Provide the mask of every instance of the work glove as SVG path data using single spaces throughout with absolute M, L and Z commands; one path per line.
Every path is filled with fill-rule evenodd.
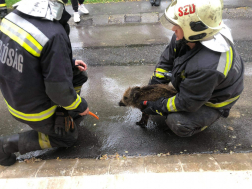
M 168 114 L 167 106 L 166 106 L 168 99 L 163 97 L 156 101 L 142 101 L 141 104 L 144 108 L 141 110 L 142 112 L 147 114 L 150 115 L 156 115 L 167 116 Z
M 58 107 L 55 112 L 56 116 L 55 120 L 54 129 L 56 134 L 62 137 L 63 136 L 67 135 L 69 131 L 72 132 L 74 131 L 75 125 L 75 124 L 72 118 L 68 113 L 68 111 L 61 107 Z

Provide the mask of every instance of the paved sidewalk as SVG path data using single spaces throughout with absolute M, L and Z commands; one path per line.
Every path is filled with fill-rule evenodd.
M 85 15 L 81 13 L 81 22 L 77 24 L 73 22 L 73 17 L 70 20 L 70 25 L 79 26 L 93 26 L 108 25 L 129 24 L 150 23 L 154 23 L 158 22 L 161 15 L 163 15 L 165 9 L 171 2 L 171 0 L 165 0 L 167 1 L 162 1 L 160 6 L 156 7 L 150 5 L 149 1 L 141 1 L 109 3 L 99 4 L 85 4 L 85 6 L 89 11 L 89 15 Z M 235 0 L 225 0 L 224 3 L 224 7 L 223 18 L 226 19 L 232 17 L 242 17 L 240 16 L 251 18 L 250 14 L 251 10 L 247 8 L 252 6 L 251 0 L 243 0 L 239 1 Z M 73 16 L 73 10 L 71 5 L 67 5 L 66 10 Z M 231 9 L 239 9 L 238 12 L 233 13 Z
M 160 154 L 157 156 L 135 157 L 104 156 L 103 160 L 87 159 L 75 159 L 67 160 L 63 159 L 40 161 L 17 162 L 16 164 L 10 167 L 0 167 L 0 183 L 1 189 L 12 189 L 21 188 L 32 189 L 71 188 L 100 188 L 110 188 L 114 189 L 127 188 L 143 188 L 147 189 L 156 187 L 161 188 L 167 188 L 171 187 L 182 188 L 222 188 L 226 188 L 230 189 L 237 188 L 251 188 L 252 180 L 252 153 L 242 153 L 240 154 L 224 154 L 180 155 L 169 156 L 168 154 Z

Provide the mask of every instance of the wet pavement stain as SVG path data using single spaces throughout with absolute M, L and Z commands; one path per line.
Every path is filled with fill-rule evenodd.
M 154 70 L 154 66 L 101 66 L 99 67 L 89 67 L 88 72 L 89 78 L 86 84 L 82 88 L 81 96 L 87 100 L 90 110 L 96 114 L 100 119 L 98 120 L 91 116 L 86 116 L 84 120 L 78 125 L 79 137 L 77 142 L 72 148 L 61 148 L 43 151 L 37 151 L 25 155 L 19 156 L 20 160 L 34 157 L 43 159 L 86 158 L 99 158 L 106 154 L 109 156 L 117 153 L 121 156 L 132 156 L 160 154 L 183 154 L 206 153 L 227 153 L 252 151 L 252 134 L 251 125 L 252 119 L 250 115 L 252 110 L 250 102 L 251 102 L 251 88 L 246 88 L 240 99 L 233 109 L 233 112 L 229 119 L 220 119 L 201 133 L 189 138 L 182 138 L 177 136 L 166 126 L 164 117 L 158 116 L 154 116 L 150 117 L 147 127 L 144 129 L 134 124 L 140 119 L 141 115 L 140 110 L 131 108 L 119 107 L 118 104 L 125 90 L 130 86 L 137 86 L 146 85 Z M 1 134 L 6 135 L 21 131 L 21 129 L 27 130 L 29 127 L 19 123 L 10 116 L 5 105 L 2 96 L 0 99 L 1 111 L 6 118 L 1 120 Z M 246 76 L 245 87 L 251 83 L 251 76 Z M 231 126 L 233 130 L 228 129 Z

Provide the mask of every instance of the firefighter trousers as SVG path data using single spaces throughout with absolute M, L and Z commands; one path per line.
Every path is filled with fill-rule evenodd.
M 71 0 L 73 10 L 76 12 L 78 11 L 78 4 L 83 4 L 84 2 L 84 0 Z
M 198 111 L 194 112 L 181 112 L 171 113 L 167 116 L 166 123 L 171 130 L 177 135 L 181 137 L 189 137 L 200 132 L 204 130 L 215 122 L 220 118 L 221 114 L 221 112 L 216 109 L 210 107 L 204 106 L 202 106 Z
M 37 123 L 29 124 L 29 125 L 32 129 L 32 130 L 21 133 L 19 133 L 18 150 L 19 149 L 20 154 L 24 154 L 28 152 L 50 148 L 55 147 L 69 147 L 73 145 L 76 141 L 78 137 L 78 134 L 77 127 L 79 124 L 83 119 L 83 117 L 77 118 L 79 119 L 74 119 L 75 124 L 75 128 L 73 132 L 69 132 L 67 135 L 63 136 L 62 137 L 56 134 L 54 130 L 54 125 L 55 116 L 53 120 L 51 118 L 52 121 L 46 124 Z M 75 89 L 78 94 L 80 94 L 80 90 L 82 85 L 86 82 L 88 78 L 86 72 L 78 72 L 78 70 L 74 70 L 73 84 Z

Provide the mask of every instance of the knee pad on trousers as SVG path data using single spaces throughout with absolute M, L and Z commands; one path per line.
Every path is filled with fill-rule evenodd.
M 74 74 L 73 80 L 73 84 L 76 88 L 76 86 L 81 86 L 88 80 L 88 76 L 86 71 L 81 71 L 83 72 L 79 72 L 76 74 Z
M 79 75 L 80 79 L 80 83 L 81 81 L 83 85 L 88 79 L 88 76 L 86 71 L 82 71 Z
M 189 127 L 191 126 L 186 125 L 181 123 L 177 117 L 178 116 L 180 115 L 172 114 L 167 117 L 166 122 L 169 128 L 177 135 L 181 137 L 189 137 L 193 135 L 194 133 L 195 135 L 195 129 L 191 128 Z
M 50 142 L 53 148 L 54 147 L 69 147 L 73 146 L 76 142 L 78 138 L 78 135 L 77 126 L 75 123 L 75 127 L 74 131 L 67 133 L 68 134 L 62 137 L 57 136 L 53 135 L 49 136 Z
M 42 149 L 39 144 L 38 137 L 38 132 L 33 130 L 29 131 L 28 131 L 21 133 L 19 133 L 19 139 L 18 148 L 21 155 L 32 151 L 40 150 Z

